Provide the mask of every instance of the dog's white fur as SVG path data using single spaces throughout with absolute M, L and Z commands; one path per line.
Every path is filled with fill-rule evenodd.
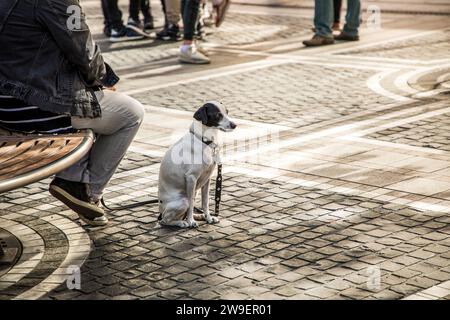
M 212 217 L 209 211 L 209 200 L 210 178 L 214 171 L 219 150 L 218 137 L 219 131 L 232 131 L 236 126 L 227 115 L 226 107 L 215 101 L 204 104 L 214 104 L 220 111 L 223 117 L 214 127 L 206 126 L 200 121 L 194 119 L 189 132 L 174 144 L 166 153 L 162 161 L 159 174 L 159 200 L 160 224 L 185 228 L 198 226 L 194 218 L 194 203 L 197 192 L 201 189 L 203 215 L 195 215 L 195 218 L 204 220 L 208 223 L 218 223 L 218 218 Z M 201 140 L 212 141 L 208 146 Z

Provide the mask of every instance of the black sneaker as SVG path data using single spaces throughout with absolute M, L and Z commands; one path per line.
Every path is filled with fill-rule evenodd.
M 111 37 L 111 28 L 109 26 L 105 26 L 103 30 L 104 35 L 107 37 Z
M 49 190 L 50 194 L 62 202 L 78 214 L 81 220 L 92 226 L 102 226 L 107 224 L 108 220 L 106 217 L 103 209 L 99 207 L 99 203 L 95 203 L 89 198 L 87 190 L 87 185 L 84 183 L 70 181 L 55 177 L 53 181 L 50 183 Z
M 171 24 L 166 28 L 165 28 L 157 33 L 156 35 L 157 39 L 167 41 L 177 41 L 181 40 L 181 35 L 179 27 L 176 25 Z
M 151 17 L 149 18 L 145 18 L 144 21 L 143 31 L 147 33 L 149 33 L 155 28 L 154 25 L 153 18 Z
M 140 20 L 138 19 L 134 19 L 130 17 L 128 20 L 127 25 L 126 27 L 138 33 L 142 32 L 143 30 L 143 26 Z
M 120 29 L 112 29 L 111 31 L 111 35 L 109 39 L 112 42 L 119 42 L 126 41 L 139 40 L 144 38 L 145 36 L 142 30 L 140 32 L 136 32 L 134 29 L 130 28 L 128 26 Z

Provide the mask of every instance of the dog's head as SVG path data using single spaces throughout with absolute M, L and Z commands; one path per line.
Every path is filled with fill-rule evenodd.
M 228 115 L 228 111 L 221 103 L 214 101 L 209 101 L 197 110 L 194 115 L 194 119 L 198 120 L 204 125 L 211 128 L 215 128 L 227 132 L 232 131 L 236 128 L 236 124 L 230 119 Z

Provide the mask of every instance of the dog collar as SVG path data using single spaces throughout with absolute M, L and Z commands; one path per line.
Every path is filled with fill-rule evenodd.
M 204 137 L 203 136 L 199 137 L 198 134 L 197 136 L 193 130 L 190 130 L 190 133 L 194 135 L 194 136 L 198 138 L 205 144 L 213 148 L 214 150 L 217 146 L 217 144 L 215 144 L 212 140 L 208 140 Z

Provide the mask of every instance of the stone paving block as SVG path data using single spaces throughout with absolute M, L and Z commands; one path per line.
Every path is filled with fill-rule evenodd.
M 341 291 L 345 290 L 354 286 L 353 284 L 345 280 L 340 279 L 336 279 L 326 284 L 325 287 L 336 290 Z
M 450 272 L 436 271 L 434 272 L 433 272 L 425 274 L 425 277 L 441 282 L 446 282 L 444 281 L 450 280 Z
M 358 300 L 366 298 L 371 295 L 371 292 L 358 288 L 352 287 L 354 288 L 349 288 L 339 293 L 340 295 L 346 298 L 353 299 L 358 299 Z
M 421 249 L 408 253 L 409 256 L 420 259 L 428 259 L 434 256 L 435 256 L 435 254 L 428 251 L 422 250 L 424 249 Z

